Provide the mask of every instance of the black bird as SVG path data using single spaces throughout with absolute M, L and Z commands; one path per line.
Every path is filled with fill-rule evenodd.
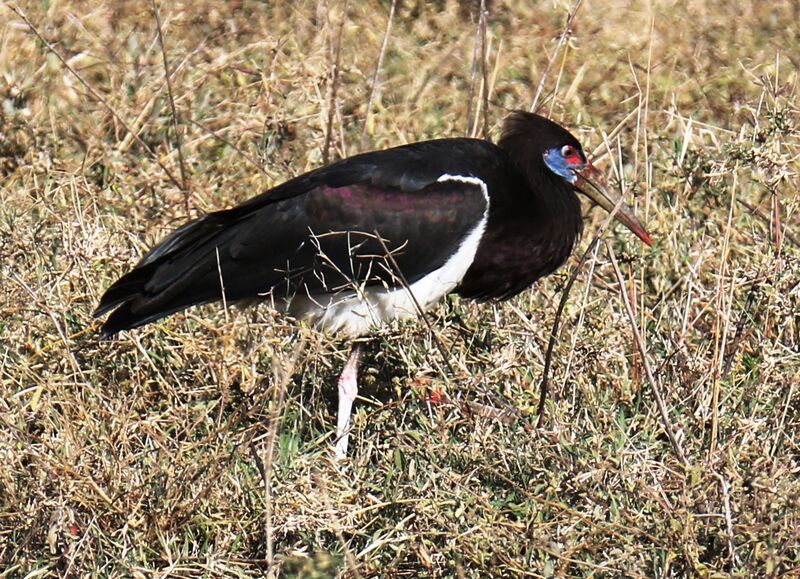
M 432 140 L 354 156 L 296 177 L 233 208 L 208 214 L 183 225 L 150 251 L 104 293 L 94 316 L 112 312 L 100 331 L 104 337 L 148 323 L 191 306 L 224 299 L 228 303 L 264 300 L 295 318 L 308 320 L 320 329 L 353 338 L 369 333 L 376 326 L 391 319 L 415 317 L 451 292 L 480 301 L 509 299 L 566 262 L 583 227 L 577 190 L 610 212 L 620 200 L 586 157 L 577 139 L 560 125 L 535 114 L 518 111 L 507 117 L 498 145 L 480 139 L 456 138 Z M 362 346 L 356 343 L 339 379 L 336 456 L 346 455 L 351 408 L 358 391 L 357 374 Z M 622 203 L 615 217 L 649 246 L 651 239 L 628 206 Z

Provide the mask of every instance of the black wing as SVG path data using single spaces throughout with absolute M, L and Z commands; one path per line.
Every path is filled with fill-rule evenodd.
M 222 286 L 228 303 L 260 297 L 288 298 L 299 292 L 315 295 L 372 285 L 400 286 L 396 267 L 410 284 L 445 264 L 488 211 L 488 198 L 479 180 L 439 179 L 446 174 L 481 179 L 481 173 L 491 174 L 505 158 L 497 148 L 483 141 L 464 139 L 444 139 L 360 155 L 296 178 L 232 209 L 212 213 L 184 225 L 147 253 L 136 267 L 110 287 L 103 296 L 95 316 L 114 310 L 102 328 L 104 336 L 142 325 L 188 307 L 222 299 Z M 394 259 L 387 259 L 387 248 Z

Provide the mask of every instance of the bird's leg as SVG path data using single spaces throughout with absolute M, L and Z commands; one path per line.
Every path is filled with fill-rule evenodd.
M 348 444 L 352 406 L 358 392 L 357 376 L 360 358 L 364 348 L 363 344 L 355 343 L 352 347 L 349 357 L 338 380 L 338 404 L 337 427 L 337 438 L 335 448 L 335 455 L 338 460 L 342 460 L 346 458 Z

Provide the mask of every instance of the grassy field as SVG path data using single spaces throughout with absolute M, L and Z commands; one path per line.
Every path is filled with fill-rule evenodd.
M 800 572 L 800 112 L 800 5 L 793 1 L 654 0 L 647 2 L 584 1 L 565 34 L 571 2 L 491 1 L 483 35 L 476 2 L 401 0 L 390 19 L 390 0 L 159 3 L 162 42 L 152 2 L 11 1 L 0 10 L 0 577 L 346 576 L 350 577 L 797 576 Z M 348 345 L 285 321 L 267 308 L 224 311 L 220 304 L 198 308 L 101 343 L 91 314 L 103 290 L 189 214 L 227 207 L 333 158 L 428 138 L 470 134 L 494 138 L 508 109 L 530 108 L 538 92 L 538 109 L 573 130 L 647 223 L 655 244 L 649 250 L 620 226 L 611 228 L 581 269 L 561 320 L 544 423 L 535 429 L 539 382 L 557 305 L 572 269 L 606 217 L 586 207 L 587 233 L 568 266 L 508 303 L 477 305 L 453 298 L 429 316 L 452 372 L 422 322 L 384 328 L 369 348 L 348 462 L 332 461 L 336 382 Z M 659 414 L 655 392 L 663 396 L 667 422 Z

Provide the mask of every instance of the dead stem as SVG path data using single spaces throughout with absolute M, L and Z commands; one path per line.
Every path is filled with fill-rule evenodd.
M 47 48 L 51 52 L 54 54 L 63 65 L 84 87 L 94 99 L 102 104 L 123 127 L 137 142 L 151 158 L 164 172 L 173 185 L 179 189 L 184 190 L 182 185 L 159 159 L 155 152 L 132 130 L 121 116 L 104 98 L 95 91 L 92 87 L 67 61 L 55 48 L 48 40 L 44 38 L 36 26 L 30 21 L 22 10 L 14 5 L 8 5 L 10 9 L 23 19 L 28 27 Z
M 582 0 L 577 0 L 569 14 L 562 33 L 559 38 L 556 48 L 549 56 L 544 72 L 540 75 L 540 79 L 530 108 L 530 112 L 535 112 L 538 107 L 538 102 L 542 92 L 549 73 L 553 63 L 564 45 L 572 34 L 573 23 L 582 4 Z
M 337 28 L 335 44 L 332 50 L 332 60 L 330 68 L 330 73 L 331 77 L 330 82 L 325 139 L 323 151 L 323 163 L 327 165 L 330 161 L 330 149 L 332 144 L 333 134 L 333 122 L 337 109 L 337 96 L 340 74 L 340 67 L 342 40 L 342 36 L 345 22 L 347 18 L 347 12 L 349 4 L 349 0 L 344 0 L 342 8 L 341 17 Z
M 659 387 L 652 373 L 639 331 L 636 317 L 632 309 L 625 291 L 624 279 L 618 265 L 611 243 L 606 241 L 607 250 L 619 285 L 619 294 L 623 303 L 630 322 L 635 344 L 639 351 L 646 376 L 657 405 L 662 421 L 662 425 L 678 458 L 684 466 L 689 467 L 690 465 L 674 433 L 667 408 Z
M 162 27 L 158 7 L 155 0 L 151 0 L 152 9 L 156 22 L 159 43 L 161 50 L 168 96 L 172 114 L 173 127 L 175 138 L 175 146 L 177 151 L 182 182 L 182 189 L 184 196 L 185 209 L 188 217 L 192 215 L 191 198 L 191 186 L 185 166 L 184 156 L 183 155 L 178 113 L 176 108 L 169 68 L 168 59 Z
M 379 75 L 386 53 L 396 8 L 397 0 L 392 0 L 380 50 L 370 83 L 369 98 L 368 96 L 364 121 L 361 131 L 360 141 L 362 150 L 366 147 L 367 132 L 370 125 L 374 99 L 379 87 Z

